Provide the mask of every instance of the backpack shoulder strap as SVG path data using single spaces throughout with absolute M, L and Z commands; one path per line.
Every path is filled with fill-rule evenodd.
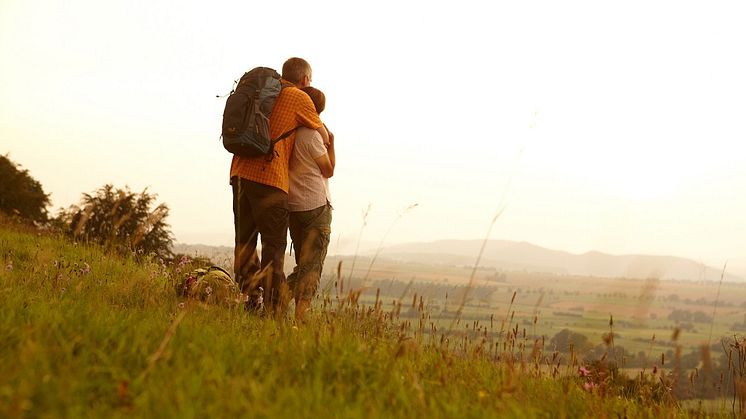
M 226 270 L 221 267 L 216 265 L 213 265 L 206 269 L 207 273 L 208 272 L 215 270 L 221 271 L 230 277 L 230 275 Z
M 272 145 L 273 145 L 282 140 L 283 140 L 288 137 L 294 132 L 298 129 L 298 126 L 287 131 L 277 138 L 273 140 L 272 141 Z

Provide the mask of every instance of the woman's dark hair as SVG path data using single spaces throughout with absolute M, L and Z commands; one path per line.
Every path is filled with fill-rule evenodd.
M 314 104 L 316 111 L 320 114 L 325 108 L 325 96 L 323 92 L 313 87 L 309 86 L 302 89 L 301 90 L 308 94 Z

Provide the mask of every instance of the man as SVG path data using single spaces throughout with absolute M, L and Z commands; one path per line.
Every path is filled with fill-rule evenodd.
M 262 157 L 246 158 L 234 155 L 231 165 L 230 174 L 233 196 L 234 226 L 235 230 L 234 271 L 235 278 L 243 293 L 249 295 L 247 306 L 250 310 L 261 311 L 265 302 L 270 312 L 280 315 L 284 314 L 287 294 L 284 271 L 284 254 L 287 243 L 288 215 L 288 164 L 295 139 L 295 133 L 275 145 L 273 158 Z M 327 144 L 329 140 L 328 132 L 321 121 L 309 96 L 299 89 L 311 85 L 312 71 L 308 62 L 300 58 L 290 58 L 283 65 L 281 82 L 283 87 L 275 102 L 270 119 L 270 134 L 273 139 L 301 125 L 317 131 Z M 257 250 L 257 235 L 261 235 L 262 250 L 260 259 Z
M 333 177 L 336 161 L 333 135 L 327 144 L 317 131 L 302 127 L 298 129 L 290 164 L 290 186 L 288 198 L 289 211 L 289 227 L 295 253 L 296 266 L 293 272 L 287 279 L 295 300 L 295 318 L 300 322 L 304 321 L 312 300 L 318 288 L 330 238 L 332 213 L 331 200 L 328 187 L 328 178 Z M 325 95 L 319 90 L 311 87 L 302 88 L 311 98 L 319 115 L 325 108 Z

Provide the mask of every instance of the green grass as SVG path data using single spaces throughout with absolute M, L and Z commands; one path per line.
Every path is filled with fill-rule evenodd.
M 351 301 L 336 301 L 317 307 L 308 324 L 301 325 L 251 316 L 240 309 L 189 302 L 181 306 L 171 284 L 183 272 L 139 254 L 123 258 L 47 235 L 11 226 L 0 226 L 0 417 L 168 417 L 191 418 L 214 417 L 516 417 L 692 417 L 669 399 L 656 399 L 643 394 L 624 395 L 610 386 L 605 390 L 585 391 L 582 379 L 573 372 L 559 374 L 531 373 L 531 363 L 498 361 L 478 340 L 461 345 L 455 337 L 445 343 L 399 324 L 395 316 L 383 310 L 358 306 Z

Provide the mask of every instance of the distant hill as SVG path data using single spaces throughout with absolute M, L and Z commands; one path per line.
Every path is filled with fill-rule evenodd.
M 549 249 L 525 242 L 498 240 L 489 240 L 479 265 L 509 271 L 520 271 L 604 277 L 650 278 L 716 281 L 720 279 L 722 267 L 708 266 L 690 259 L 671 256 L 649 255 L 612 255 L 599 252 L 590 252 L 579 254 Z M 381 249 L 380 257 L 394 261 L 412 262 L 430 265 L 473 266 L 482 244 L 482 240 L 438 240 L 440 241 L 410 243 L 389 246 Z M 174 251 L 181 254 L 207 256 L 215 263 L 227 267 L 232 266 L 233 248 L 225 246 L 194 245 L 181 243 L 174 246 Z M 726 270 L 725 281 L 745 281 L 744 277 L 730 273 Z M 286 269 L 292 269 L 294 259 L 286 255 Z M 371 256 L 376 252 L 369 250 L 360 252 L 360 256 Z
M 541 272 L 589 276 L 641 278 L 655 277 L 662 279 L 719 280 L 723 269 L 704 265 L 696 261 L 680 257 L 651 255 L 612 255 L 599 252 L 590 252 L 578 254 L 544 248 L 529 243 L 499 240 L 489 240 L 479 264 L 506 270 L 524 270 L 532 272 Z M 383 248 L 380 255 L 390 259 L 420 263 L 454 265 L 474 265 L 482 243 L 482 240 L 439 240 L 441 241 L 401 244 Z M 742 277 L 730 274 L 726 272 L 725 279 L 729 281 L 744 281 Z

